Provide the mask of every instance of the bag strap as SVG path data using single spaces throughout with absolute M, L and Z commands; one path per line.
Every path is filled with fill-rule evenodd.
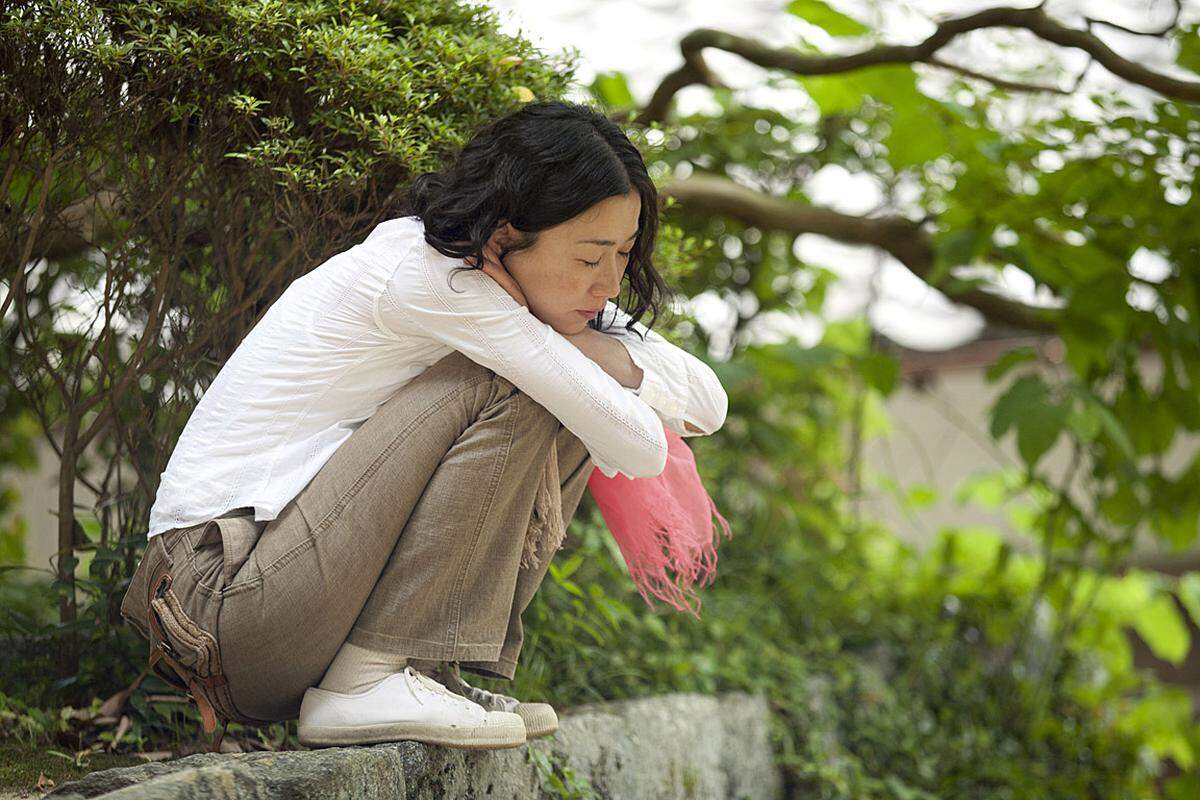
M 188 692 L 200 711 L 202 728 L 205 735 L 212 734 L 216 726 L 217 716 L 211 703 L 200 687 L 205 687 L 210 690 L 227 685 L 227 680 L 223 673 L 210 676 L 199 676 L 192 670 L 182 666 L 177 659 L 176 654 L 165 635 L 157 610 L 151 607 L 148 617 L 153 637 L 148 661 L 151 669 L 173 686 Z M 222 729 L 215 736 L 209 752 L 219 752 L 219 747 L 228 726 L 228 720 L 222 719 Z M 173 580 L 168 572 L 163 575 L 156 587 L 155 594 L 161 597 Z M 160 662 L 164 662 L 174 676 L 168 675 Z

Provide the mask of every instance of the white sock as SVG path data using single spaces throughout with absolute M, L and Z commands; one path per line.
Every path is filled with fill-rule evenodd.
M 405 657 L 382 651 L 377 651 L 355 646 L 347 641 L 342 645 L 319 684 L 319 688 L 341 693 L 358 693 L 367 690 L 385 678 L 403 670 L 409 660 Z

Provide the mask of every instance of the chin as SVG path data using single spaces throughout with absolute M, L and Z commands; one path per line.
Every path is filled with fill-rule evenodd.
M 549 323 L 553 330 L 563 335 L 578 333 L 584 326 L 577 323 L 555 321 L 550 323 Z

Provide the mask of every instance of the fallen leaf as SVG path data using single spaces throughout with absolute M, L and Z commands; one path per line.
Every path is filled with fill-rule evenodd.
M 131 721 L 128 715 L 123 715 L 121 718 L 112 740 L 109 746 L 110 751 L 114 751 L 124 734 L 128 732 L 131 727 Z
M 153 702 L 166 702 L 186 704 L 191 702 L 189 698 L 185 696 L 172 694 L 152 694 L 147 696 L 147 700 Z
M 141 673 L 130 686 L 117 692 L 107 699 L 101 706 L 98 712 L 99 716 L 118 718 L 124 709 L 129 697 L 139 684 L 145 673 Z

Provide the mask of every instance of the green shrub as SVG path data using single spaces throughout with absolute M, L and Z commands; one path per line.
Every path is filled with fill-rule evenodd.
M 526 41 L 500 33 L 494 13 L 451 0 L 272 2 L 174 0 L 127 2 L 9 2 L 0 20 L 0 241 L 5 279 L 0 316 L 0 361 L 7 384 L 37 414 L 62 457 L 58 547 L 52 591 L 55 622 L 43 621 L 37 636 L 54 663 L 11 661 L 4 670 L 24 670 L 23 685 L 48 702 L 85 702 L 85 692 L 115 690 L 133 678 L 137 646 L 118 657 L 119 602 L 137 562 L 160 473 L 195 402 L 245 333 L 291 281 L 402 209 L 404 186 L 413 174 L 435 168 L 482 123 L 513 110 L 532 97 L 558 97 L 569 79 L 573 62 L 546 57 Z M 76 506 L 73 487 L 84 479 L 99 496 L 91 513 Z M 104 298 L 102 315 L 88 303 Z

